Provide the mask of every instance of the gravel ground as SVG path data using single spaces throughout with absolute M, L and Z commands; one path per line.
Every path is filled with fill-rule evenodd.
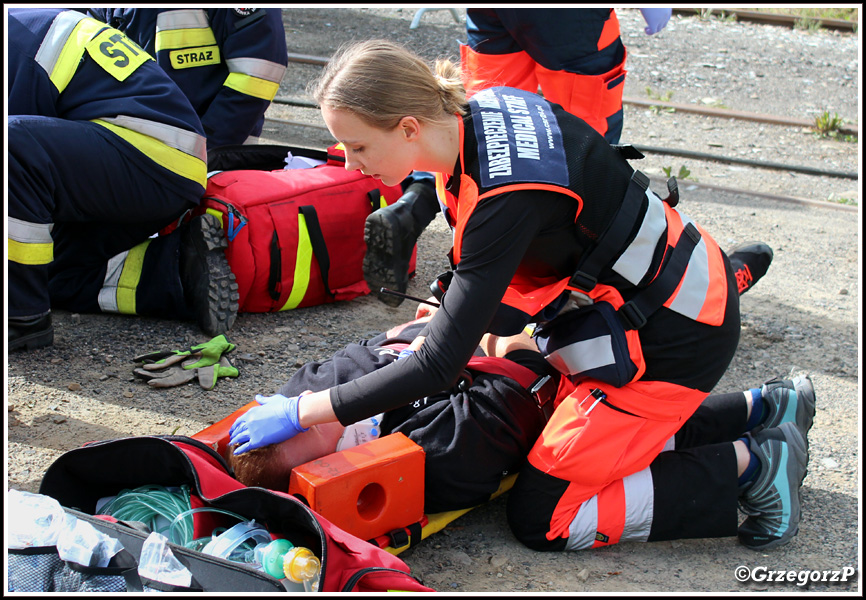
M 737 354 L 716 392 L 754 387 L 773 375 L 811 374 L 817 391 L 818 411 L 810 437 L 810 467 L 802 490 L 803 514 L 799 534 L 789 545 L 762 554 L 749 551 L 730 538 L 619 545 L 582 553 L 540 554 L 520 546 L 505 526 L 503 497 L 474 510 L 401 556 L 426 584 L 442 592 L 600 593 L 657 592 L 702 593 L 811 591 L 860 593 L 860 401 L 861 227 L 859 205 L 860 180 L 650 154 L 637 166 L 652 176 L 655 190 L 664 190 L 665 170 L 689 169 L 690 175 L 680 180 L 682 210 L 703 225 L 724 246 L 759 239 L 771 244 L 776 256 L 767 276 L 742 298 L 742 339 Z M 209 393 L 194 385 L 157 391 L 133 379 L 131 358 L 142 351 L 187 346 L 207 339 L 194 325 L 175 321 L 55 312 L 55 346 L 43 350 L 12 354 L 7 359 L 7 488 L 36 491 L 44 471 L 57 456 L 88 441 L 138 435 L 193 434 L 249 401 L 256 392 L 273 392 L 299 365 L 414 316 L 412 302 L 391 309 L 369 296 L 348 302 L 276 314 L 241 314 L 230 334 L 240 378 L 222 381 Z M 629 53 L 625 98 L 648 99 L 647 88 L 673 102 L 809 120 L 827 110 L 856 126 L 860 112 L 860 57 L 858 35 L 677 17 L 658 36 L 646 37 L 638 10 L 619 12 Z M 624 142 L 840 172 L 859 172 L 859 143 L 822 138 L 799 126 L 781 126 L 639 108 L 626 103 Z M 328 57 L 342 40 L 384 36 L 404 43 L 428 57 L 457 56 L 457 40 L 466 38 L 462 27 L 444 10 L 426 14 L 417 30 L 408 29 L 415 9 L 385 8 L 284 8 L 289 52 Z M 308 128 L 269 122 L 265 141 L 320 148 L 331 142 L 316 110 L 279 103 L 268 112 L 271 118 L 308 123 Z M 430 280 L 445 268 L 450 233 L 438 218 L 419 239 L 418 269 L 408 293 L 422 297 Z M 847 583 L 738 581 L 734 572 L 738 565 L 788 571 L 859 569 Z M 292 63 L 279 96 L 300 99 L 319 67 Z

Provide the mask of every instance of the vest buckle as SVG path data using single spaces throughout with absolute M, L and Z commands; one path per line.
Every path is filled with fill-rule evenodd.
M 544 416 L 548 421 L 553 412 L 553 400 L 558 389 L 558 380 L 552 380 L 551 375 L 544 375 L 538 377 L 528 390 L 531 395 Z
M 597 278 L 594 277 L 582 271 L 576 271 L 569 280 L 569 286 L 573 287 L 585 292 L 591 291 L 597 285 Z
M 642 312 L 633 301 L 630 300 L 623 305 L 617 312 L 618 315 L 627 329 L 639 329 L 647 323 L 647 319 Z

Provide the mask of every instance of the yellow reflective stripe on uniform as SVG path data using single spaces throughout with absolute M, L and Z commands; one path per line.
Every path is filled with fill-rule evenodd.
M 7 256 L 9 260 L 16 263 L 26 265 L 41 265 L 50 264 L 53 260 L 53 243 L 47 244 L 42 244 L 22 243 L 8 238 Z
M 156 40 L 155 47 L 157 52 L 164 50 L 178 49 L 193 46 L 207 46 L 216 44 L 215 36 L 209 27 L 204 29 L 183 29 L 158 32 L 156 36 Z
M 45 36 L 35 57 L 36 62 L 47 72 L 52 82 L 57 88 L 59 92 L 63 92 L 68 85 L 79 65 L 88 42 L 100 31 L 107 28 L 105 24 L 74 11 L 67 11 L 59 14 L 54 20 Z
M 273 100 L 279 88 L 279 83 L 268 81 L 240 73 L 230 73 L 226 79 L 223 85 L 244 94 L 269 101 Z
M 157 18 L 155 46 L 156 51 L 178 49 L 193 46 L 216 45 L 216 39 L 209 25 L 209 21 L 205 10 L 199 9 L 184 9 L 160 13 Z
M 298 247 L 292 289 L 286 303 L 280 310 L 290 310 L 296 308 L 303 299 L 309 286 L 311 267 L 313 252 L 309 234 L 304 215 L 300 213 L 298 215 Z
M 206 141 L 204 137 L 192 132 L 164 124 L 128 116 L 120 116 L 93 120 L 93 122 L 105 127 L 134 146 L 154 162 L 175 173 L 196 182 L 205 187 L 207 176 Z
M 52 224 L 38 224 L 24 221 L 8 216 L 7 221 L 8 232 L 7 241 L 7 253 L 8 259 L 18 264 L 33 265 L 42 265 L 51 263 L 53 259 L 53 239 L 51 235 Z
M 380 204 L 379 208 L 383 208 L 387 206 L 388 206 L 386 198 L 382 195 L 380 195 L 380 199 L 379 200 Z
M 136 314 L 136 290 L 139 283 L 145 254 L 151 240 L 147 240 L 127 251 L 113 257 L 109 261 L 103 286 L 98 295 L 98 301 L 100 308 L 103 312 L 112 312 L 124 314 Z

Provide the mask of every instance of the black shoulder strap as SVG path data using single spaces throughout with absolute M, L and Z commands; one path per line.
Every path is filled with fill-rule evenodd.
M 588 292 L 597 285 L 598 277 L 602 270 L 623 247 L 637 220 L 649 183 L 649 178 L 640 171 L 634 170 L 628 187 L 620 209 L 607 229 L 601 236 L 595 246 L 585 253 L 569 282 L 569 286 Z
M 298 208 L 300 214 L 304 217 L 314 255 L 320 267 L 320 272 L 325 292 L 330 296 L 334 296 L 329 284 L 330 257 L 315 207 L 311 205 L 305 205 Z M 274 301 L 278 301 L 281 293 L 282 271 L 282 262 L 279 237 L 275 229 L 272 236 L 270 251 L 270 263 L 268 293 Z
M 381 193 L 378 188 L 374 188 L 368 192 L 368 197 L 370 201 L 371 208 L 371 212 L 373 212 L 380 208 L 381 208 Z
M 330 261 L 327 247 L 317 214 L 315 207 L 311 205 L 299 207 L 299 212 L 304 215 L 314 254 L 318 262 L 325 292 L 333 298 L 334 295 L 329 286 L 329 277 Z
M 646 319 L 663 305 L 675 290 L 686 271 L 692 253 L 702 236 L 693 223 L 689 222 L 685 227 L 674 249 L 668 262 L 659 274 L 651 283 L 632 299 L 624 304 L 617 312 L 626 329 L 638 329 L 646 323 Z
M 597 284 L 599 274 L 621 250 L 637 221 L 649 184 L 649 177 L 636 169 L 633 174 L 620 210 L 594 247 L 584 255 L 569 282 L 569 286 L 588 292 Z M 646 323 L 646 318 L 663 305 L 674 291 L 684 275 L 694 249 L 702 237 L 694 224 L 690 222 L 686 226 L 675 247 L 667 264 L 650 284 L 618 310 L 618 315 L 627 329 L 638 329 Z M 664 200 L 673 206 L 679 200 L 675 178 L 668 181 L 669 198 Z

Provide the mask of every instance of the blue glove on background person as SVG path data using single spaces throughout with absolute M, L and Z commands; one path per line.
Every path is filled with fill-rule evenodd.
M 639 8 L 647 25 L 644 32 L 648 35 L 652 35 L 662 30 L 668 22 L 672 13 L 672 8 Z
M 238 445 L 233 454 L 238 455 L 251 450 L 287 440 L 302 432 L 309 430 L 300 426 L 298 412 L 299 396 L 288 397 L 279 394 L 271 396 L 256 395 L 255 399 L 260 405 L 251 409 L 237 419 L 229 431 L 231 445 Z

